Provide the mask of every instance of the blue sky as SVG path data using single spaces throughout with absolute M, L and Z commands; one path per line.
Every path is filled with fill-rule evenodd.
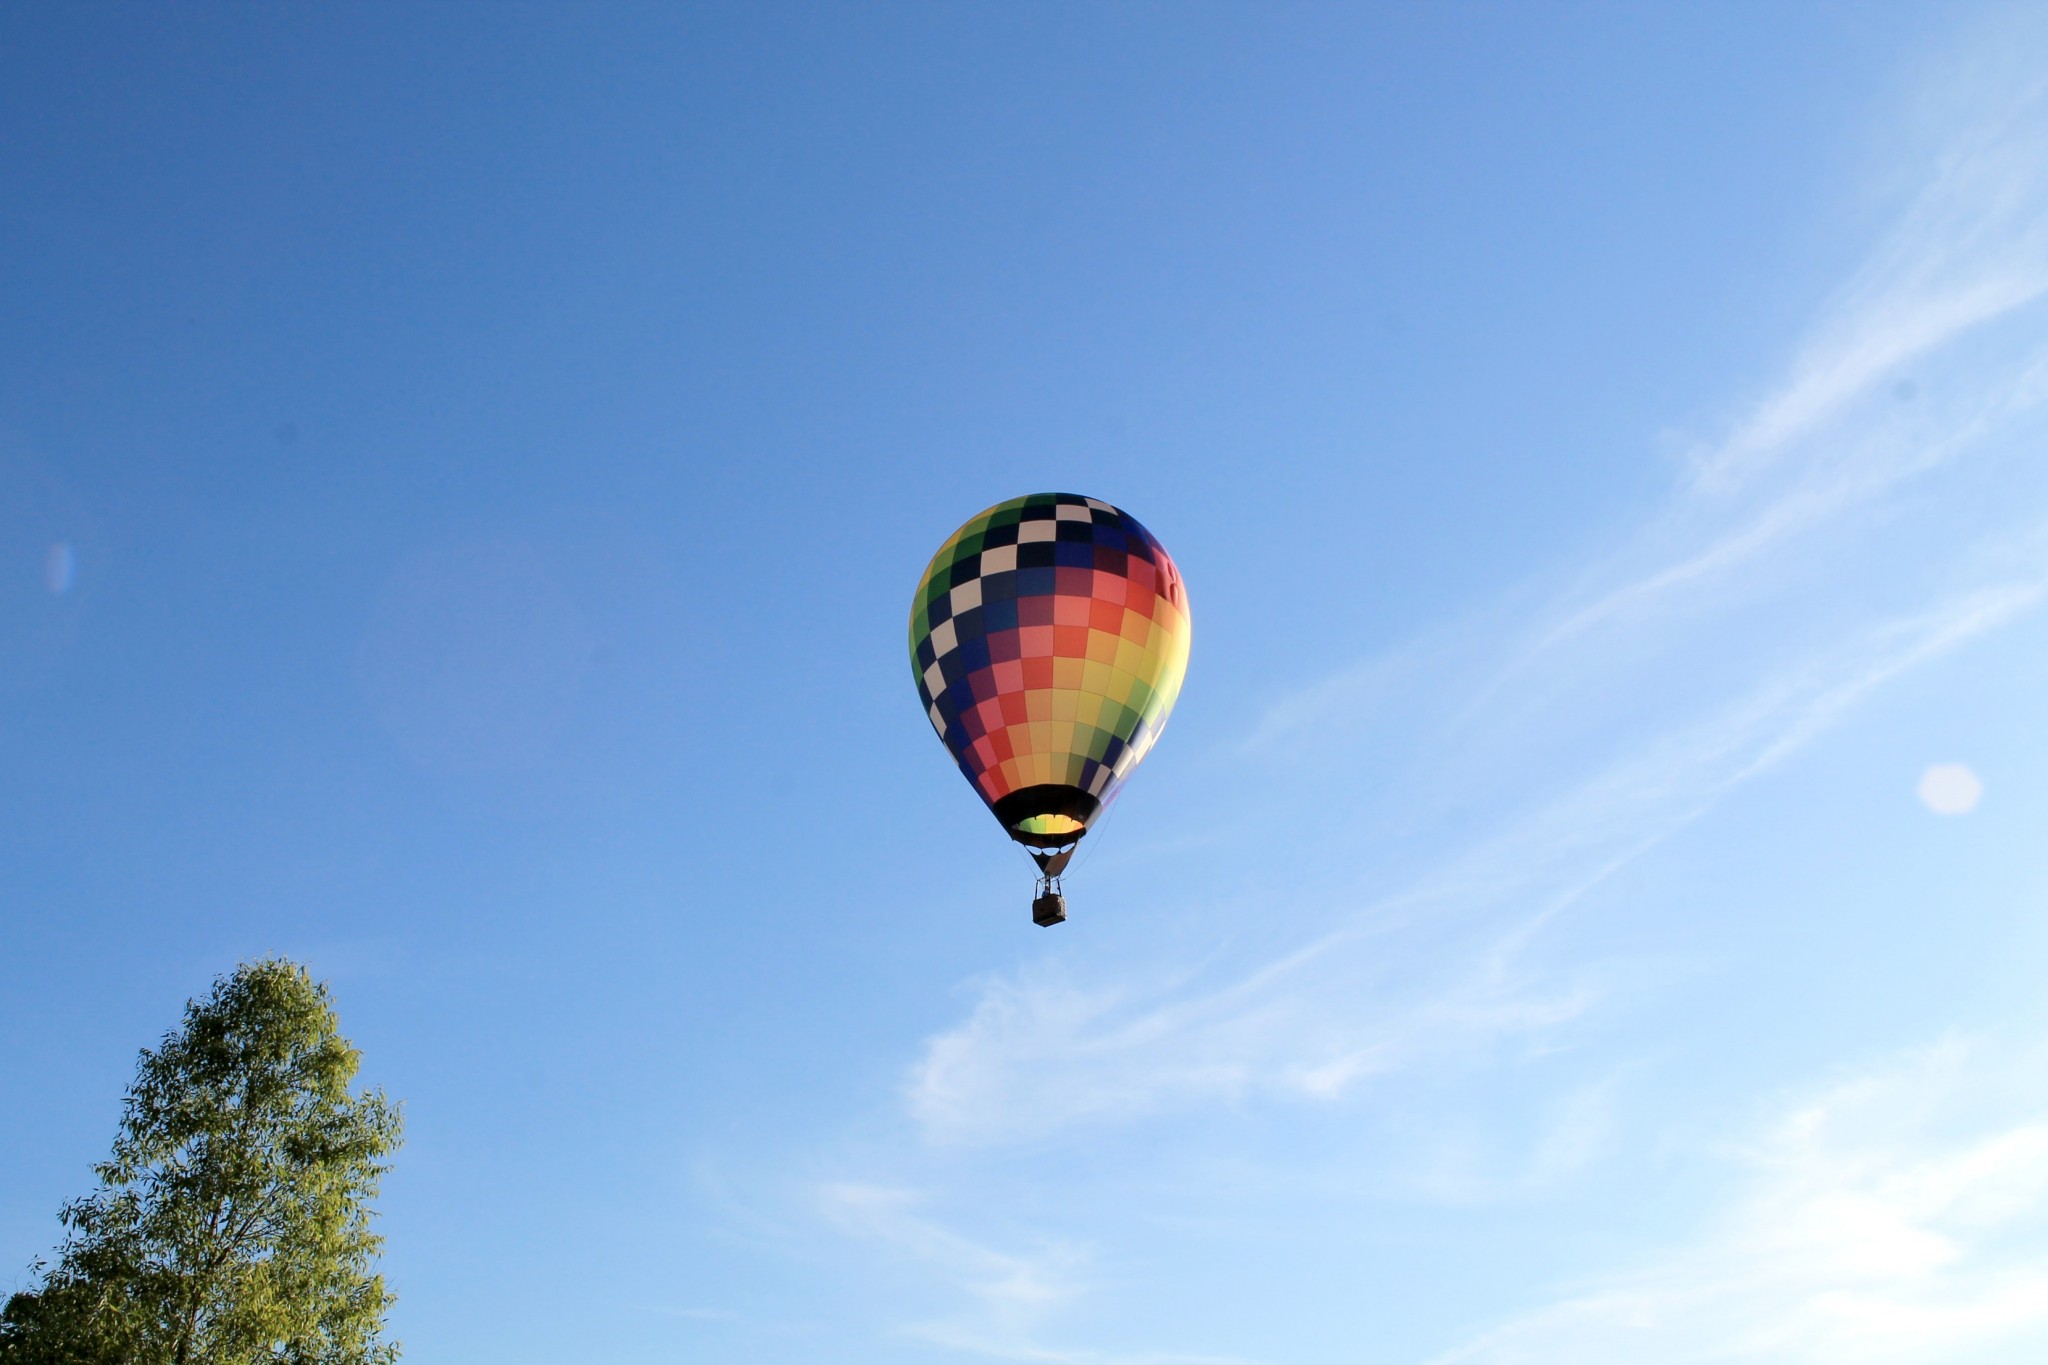
M 12 7 L 0 25 L 0 1030 L 0 1288 L 58 1240 L 55 1214 L 111 1140 L 135 1053 L 237 959 L 286 952 L 332 983 L 370 1080 L 406 1102 L 409 1138 L 380 1205 L 411 1360 L 1180 1363 L 2037 1362 L 2048 1345 L 2048 727 L 2048 25 L 2039 9 L 1967 6 Z M 1144 519 L 1186 571 L 1195 647 L 1175 721 L 1069 880 L 1069 924 L 1028 923 L 1029 873 L 930 736 L 902 652 L 909 592 L 938 541 L 988 503 L 1051 488 L 1108 498 Z

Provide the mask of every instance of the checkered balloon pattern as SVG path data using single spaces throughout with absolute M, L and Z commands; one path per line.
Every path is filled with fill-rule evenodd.
M 1184 583 L 1168 552 L 1133 517 L 1104 502 L 1070 494 L 1035 494 L 1001 503 L 967 522 L 941 547 L 922 578 L 913 603 L 909 636 L 916 681 L 929 718 L 967 778 L 1015 840 L 1031 846 L 1054 849 L 1076 841 L 1156 741 L 1180 690 L 1190 647 L 1190 618 Z

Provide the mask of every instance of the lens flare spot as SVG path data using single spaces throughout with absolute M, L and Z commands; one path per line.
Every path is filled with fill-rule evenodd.
M 1967 766 L 1956 762 L 1929 766 L 1920 778 L 1917 789 L 1918 798 L 1929 811 L 1941 815 L 1964 815 L 1975 809 L 1984 793 L 1981 779 Z
M 50 547 L 45 557 L 43 568 L 43 583 L 51 594 L 61 596 L 68 592 L 75 581 L 76 569 L 76 555 L 71 543 L 60 541 Z

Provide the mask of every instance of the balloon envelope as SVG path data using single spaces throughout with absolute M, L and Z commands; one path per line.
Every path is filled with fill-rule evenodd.
M 935 554 L 914 597 L 909 632 L 913 668 L 928 717 L 967 778 L 1014 839 L 1036 848 L 1058 848 L 1077 841 L 1156 741 L 1180 690 L 1189 650 L 1190 618 L 1182 576 L 1161 544 L 1132 517 L 1105 502 L 1072 494 L 1035 494 L 998 504 L 965 523 Z

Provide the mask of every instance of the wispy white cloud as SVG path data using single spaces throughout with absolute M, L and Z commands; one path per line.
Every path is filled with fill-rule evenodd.
M 1704 722 L 1676 730 L 1541 807 L 1492 839 L 1314 942 L 1218 983 L 1170 975 L 1089 987 L 1049 963 L 1024 976 L 986 982 L 968 1019 L 932 1040 L 905 1084 L 909 1109 L 934 1141 L 975 1143 L 1031 1142 L 1072 1126 L 1136 1119 L 1177 1105 L 1234 1101 L 1262 1094 L 1326 1099 L 1372 1077 L 1566 1026 L 1598 999 L 1597 975 L 1545 979 L 1517 965 L 1521 947 L 1551 916 L 1735 789 L 1790 758 L 1885 682 L 2014 618 L 2040 601 L 2045 585 L 2039 576 L 1976 586 L 1921 612 L 1880 624 L 1767 683 Z M 1418 916 L 1477 919 L 1483 927 L 1448 969 L 1414 978 L 1416 963 L 1404 957 L 1400 979 L 1387 971 L 1388 938 Z
M 1948 1365 L 1961 1360 L 2048 1359 L 2048 1070 L 2039 1051 L 2017 1056 L 1951 1040 L 1824 1089 L 1787 1107 L 1734 1155 L 1743 1177 L 1739 1195 L 1689 1243 L 1627 1273 L 1566 1292 L 1553 1303 L 1483 1333 L 1436 1360 L 1436 1365 L 1635 1365 L 1639 1362 L 1769 1361 L 1779 1365 Z
M 1548 1104 L 1536 1127 L 1533 1141 L 1524 1142 L 1503 1160 L 1500 1139 L 1476 1124 L 1460 1127 L 1435 1125 L 1417 1152 L 1398 1173 L 1395 1188 L 1441 1205 L 1475 1207 L 1541 1200 L 1585 1178 L 1617 1145 L 1616 1095 L 1624 1078 L 1621 1069 L 1569 1089 Z
M 1950 79 L 1974 94 L 1932 153 L 1923 185 L 1858 270 L 1839 288 L 1778 383 L 1719 439 L 1696 444 L 1689 458 L 1690 478 L 1666 511 L 1643 529 L 1629 566 L 1612 566 L 1564 609 L 1540 637 L 1547 647 L 1607 621 L 1651 611 L 1675 596 L 1758 564 L 1787 544 L 1957 458 L 1975 453 L 2043 399 L 2048 353 L 1997 328 L 2037 311 L 2048 291 L 2048 86 L 2034 70 L 1989 77 L 1980 67 Z
M 1051 1365 L 1265 1365 L 1252 1357 L 1146 1351 L 1133 1353 L 1041 1345 L 1024 1340 L 984 1335 L 975 1331 L 940 1325 L 928 1325 L 910 1330 L 909 1334 L 940 1348 L 992 1359 L 1047 1363 Z
M 820 1188 L 820 1203 L 827 1220 L 840 1231 L 941 1279 L 968 1305 L 966 1311 L 941 1319 L 912 1323 L 900 1329 L 904 1335 L 949 1350 L 996 1359 L 1061 1363 L 1065 1365 L 1255 1365 L 1241 1357 L 1151 1351 L 1122 1353 L 1044 1344 L 1042 1327 L 1052 1312 L 1088 1291 L 1081 1277 L 1089 1260 L 1085 1249 L 1057 1241 L 1027 1252 L 1001 1250 L 951 1228 L 924 1212 L 924 1201 L 912 1190 L 836 1181 Z
M 728 1323 L 743 1322 L 742 1316 L 733 1310 L 698 1306 L 676 1306 L 650 1305 L 644 1307 L 643 1311 L 662 1316 L 692 1321 Z
M 999 1251 L 951 1230 L 919 1212 L 919 1199 L 913 1191 L 849 1182 L 831 1182 L 822 1187 L 819 1198 L 827 1219 L 844 1232 L 886 1245 L 903 1255 L 941 1270 L 994 1319 L 1012 1326 L 1072 1297 L 1077 1292 L 1074 1276 L 1086 1258 L 1078 1248 L 1056 1244 L 1029 1255 Z
M 1714 501 L 1720 505 L 1704 510 L 1697 495 L 1682 498 L 1666 516 L 1645 529 L 1637 552 L 1650 563 L 1560 601 L 1556 617 L 1545 623 L 1533 647 L 1544 652 L 1596 627 L 1648 618 L 1688 593 L 1698 593 L 1745 570 L 1766 570 L 1772 553 L 1785 553 L 1847 512 L 1867 506 L 1915 478 L 1961 457 L 1982 452 L 2048 398 L 2048 350 L 1977 359 L 1982 368 L 1960 392 L 1942 396 L 1949 410 L 1936 419 L 1908 419 L 1882 405 L 1848 414 L 1840 423 L 1805 433 L 1799 447 L 1779 451 L 1794 467 L 1791 478 L 1758 497 Z M 2042 211 L 2048 219 L 2048 193 Z
M 1891 230 L 1836 295 L 1782 382 L 1718 443 L 1703 448 L 1693 457 L 1696 489 L 1732 493 L 1886 382 L 1969 333 L 2039 299 L 2048 289 L 2048 81 L 2031 71 L 1985 81 L 1981 64 L 1958 81 L 1981 85 L 1977 105 L 1943 130 L 1930 172 Z
M 1035 976 L 988 982 L 968 1020 L 932 1041 L 908 1082 L 908 1106 L 932 1139 L 944 1142 L 1033 1142 L 1077 1125 L 1135 1119 L 1178 1104 L 1228 1101 L 1275 1091 L 1313 1100 L 1334 1097 L 1367 1077 L 1414 1064 L 1429 1053 L 1565 1023 L 1586 1009 L 1594 990 L 1583 984 L 1537 992 L 1503 961 L 1484 961 L 1423 1000 L 1362 990 L 1355 972 L 1370 954 L 1370 931 L 1346 930 L 1237 979 L 1190 991 L 1174 979 L 1090 990 L 1048 967 Z M 1344 996 L 1356 996 L 1348 1008 L 1334 1008 Z

